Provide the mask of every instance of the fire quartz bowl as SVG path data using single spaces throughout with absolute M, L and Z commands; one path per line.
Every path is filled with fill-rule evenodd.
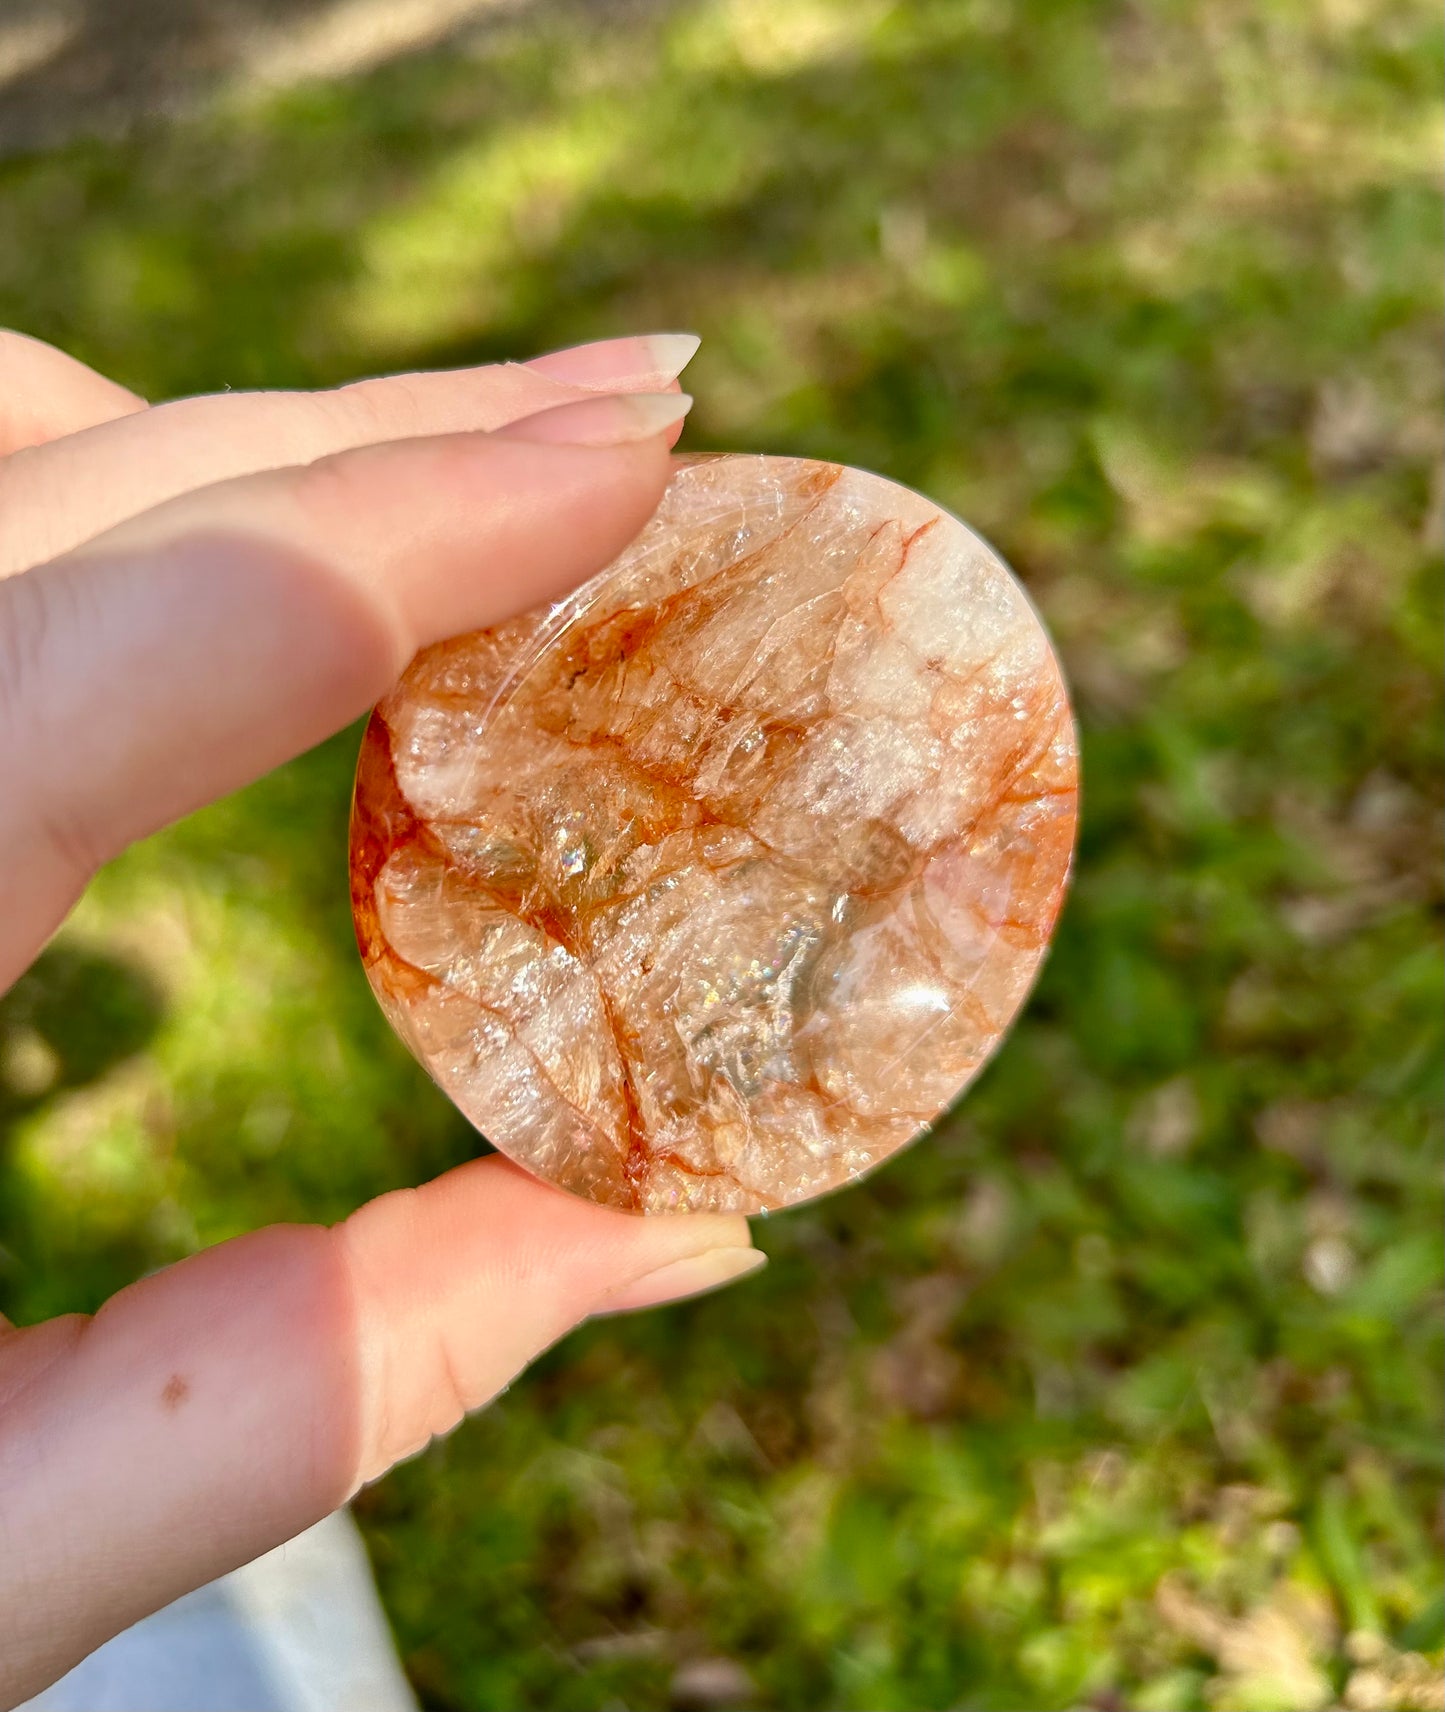
M 1006 567 L 979 537 L 917 493 L 860 470 L 786 457 L 729 456 L 680 461 L 658 512 L 621 557 L 565 602 L 424 650 L 370 718 L 358 767 L 351 838 L 352 905 L 367 974 L 389 1021 L 437 1083 L 495 1147 L 540 1177 L 599 1202 L 640 1212 L 755 1211 L 801 1202 L 860 1176 L 932 1125 L 984 1063 L 1020 1007 L 1045 951 L 1069 870 L 1076 813 L 1076 737 L 1060 669 L 1036 614 Z

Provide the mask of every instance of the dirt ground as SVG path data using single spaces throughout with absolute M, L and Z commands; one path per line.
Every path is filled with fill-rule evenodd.
M 82 134 L 121 135 L 139 121 L 171 115 L 215 95 L 349 74 L 464 34 L 483 52 L 487 30 L 508 23 L 521 11 L 566 9 L 552 0 L 0 0 L 0 158 L 47 148 Z

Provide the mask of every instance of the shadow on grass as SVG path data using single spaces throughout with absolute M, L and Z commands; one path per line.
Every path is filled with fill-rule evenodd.
M 692 1647 L 749 1661 L 765 1703 L 782 1706 L 1265 1704 L 1156 1614 L 1161 1576 L 1185 1572 L 1220 1609 L 1271 1611 L 1276 1589 L 1330 1586 L 1340 1630 L 1321 1646 L 1342 1681 L 1366 1563 L 1402 1639 L 1438 1581 L 1438 866 L 1432 856 L 1440 758 L 1431 510 L 1439 196 L 1398 123 L 1435 102 L 1434 39 L 1288 7 L 857 4 L 526 9 L 473 52 L 428 56 L 132 140 L 0 165 L 0 316 L 67 345 L 154 396 L 231 385 L 328 384 L 368 370 L 497 358 L 626 328 L 693 324 L 703 334 L 690 443 L 835 456 L 919 484 L 990 534 L 1028 582 L 1065 654 L 1084 729 L 1084 813 L 1077 884 L 1039 993 L 960 1114 L 861 1188 L 765 1224 L 770 1272 L 719 1300 L 587 1330 L 481 1422 L 367 1496 L 371 1535 L 412 1672 L 436 1705 L 667 1706 L 673 1667 Z M 215 918 L 264 967 L 213 1063 L 174 1075 L 175 1151 L 206 1236 L 264 1216 L 316 1216 L 463 1156 L 470 1142 L 384 1031 L 355 965 L 341 871 L 354 737 L 343 737 L 167 835 L 166 851 L 226 902 Z
M 145 973 L 104 950 L 71 943 L 50 947 L 0 1001 L 0 1309 L 14 1284 L 22 1289 L 37 1264 L 36 1251 L 50 1246 L 49 1220 L 38 1214 L 27 1176 L 15 1158 L 14 1142 L 20 1125 L 37 1118 L 67 1095 L 98 1084 L 118 1066 L 144 1052 L 164 1020 L 164 1004 L 158 989 Z M 130 1277 L 145 1264 L 145 1241 L 132 1233 L 113 1260 Z
M 61 1096 L 96 1082 L 116 1065 L 144 1050 L 165 1018 L 162 997 L 149 975 L 108 953 L 68 943 L 49 948 L 9 992 L 0 997 L 0 1150 L 19 1119 L 29 1118 Z

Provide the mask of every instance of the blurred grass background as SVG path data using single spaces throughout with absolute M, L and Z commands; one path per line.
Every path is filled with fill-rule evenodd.
M 1439 261 L 1440 21 L 1425 0 L 708 0 L 697 4 L 306 0 L 144 8 L 14 0 L 0 38 L 0 320 L 56 341 L 153 397 L 227 387 L 328 384 L 364 372 L 510 356 L 619 331 L 687 326 L 704 334 L 687 444 L 843 458 L 919 486 L 984 530 L 1019 570 L 1062 646 L 1084 729 L 1085 810 L 1076 884 L 1047 974 L 1024 1021 L 954 1119 L 866 1185 L 762 1226 L 770 1272 L 729 1295 L 576 1335 L 486 1415 L 367 1493 L 358 1506 L 407 1666 L 428 1708 L 1115 1709 L 1252 1712 L 1442 1707 L 1442 1648 Z M 0 1013 L 0 1305 L 20 1319 L 94 1304 L 142 1270 L 270 1218 L 326 1219 L 468 1156 L 476 1141 L 387 1032 L 361 978 L 346 911 L 344 833 L 355 731 L 117 862 Z

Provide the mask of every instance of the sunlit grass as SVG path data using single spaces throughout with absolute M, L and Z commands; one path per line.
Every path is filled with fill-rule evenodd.
M 1085 812 L 1076 886 L 1052 963 L 1025 1020 L 955 1120 L 862 1188 L 763 1225 L 771 1271 L 732 1296 L 576 1336 L 493 1411 L 365 1497 L 362 1514 L 410 1672 L 432 1706 L 668 1707 L 679 1667 L 708 1656 L 741 1662 L 765 1707 L 1137 1707 L 1142 1712 L 1425 1706 L 1440 1647 L 1440 943 L 1439 20 L 1416 0 L 1080 4 L 713 2 L 593 12 L 535 4 L 476 37 L 345 82 L 239 92 L 185 124 L 0 166 L 0 317 L 59 340 L 154 395 L 228 385 L 315 384 L 405 364 L 470 362 L 648 325 L 701 331 L 689 443 L 835 456 L 919 484 L 986 532 L 1017 567 L 1062 646 L 1083 725 Z M 445 1168 L 476 1144 L 384 1029 L 355 962 L 341 876 L 352 737 L 344 737 L 120 862 L 0 1020 L 0 1287 L 17 1316 L 92 1304 L 135 1272 L 268 1217 L 336 1218 L 364 1196 Z

